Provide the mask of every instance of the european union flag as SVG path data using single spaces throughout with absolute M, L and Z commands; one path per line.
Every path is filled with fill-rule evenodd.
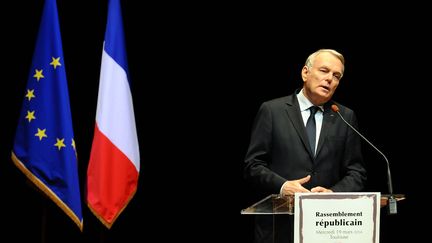
M 46 0 L 44 7 L 35 49 L 22 108 L 16 132 L 12 155 L 13 162 L 27 177 L 51 199 L 77 224 L 82 232 L 83 220 L 79 184 L 77 159 L 71 115 L 68 90 L 56 2 L 55 0 Z

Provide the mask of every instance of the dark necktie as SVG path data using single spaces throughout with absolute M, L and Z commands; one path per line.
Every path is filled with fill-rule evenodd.
M 306 125 L 306 129 L 311 149 L 313 154 L 315 154 L 316 133 L 316 129 L 315 114 L 318 110 L 319 108 L 315 106 L 313 106 L 309 108 L 310 110 L 310 116 L 307 121 Z

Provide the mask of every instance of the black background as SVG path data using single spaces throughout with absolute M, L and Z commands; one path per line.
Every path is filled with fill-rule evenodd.
M 333 48 L 343 53 L 346 59 L 346 71 L 334 98 L 357 112 L 361 132 L 386 154 L 391 165 L 395 193 L 404 193 L 408 198 L 399 204 L 398 215 L 388 216 L 381 210 L 381 243 L 404 239 L 424 239 L 425 231 L 421 224 L 416 223 L 427 211 L 424 195 L 428 186 L 428 151 L 421 139 L 428 141 L 429 133 L 421 119 L 427 113 L 430 76 L 430 41 L 424 7 L 413 4 L 396 6 L 359 5 L 315 6 L 211 3 L 154 3 L 127 0 L 122 2 L 129 68 L 141 154 L 141 170 L 137 194 L 110 229 L 106 230 L 89 211 L 83 200 L 84 230 L 82 234 L 68 217 L 32 187 L 9 158 L 38 30 L 43 0 L 2 4 L 2 29 L 2 81 L 1 104 L 2 110 L 0 171 L 2 220 L 1 237 L 27 242 L 130 242 L 135 239 L 139 242 L 164 242 L 174 237 L 178 241 L 222 241 L 251 242 L 253 216 L 240 215 L 240 210 L 255 202 L 242 180 L 242 161 L 247 148 L 252 121 L 261 102 L 289 94 L 302 85 L 300 72 L 307 55 L 320 48 Z M 106 21 L 107 1 L 74 1 L 58 0 L 58 8 L 75 135 L 79 160 L 80 181 L 83 193 L 95 118 L 101 55 Z M 365 143 L 363 148 L 369 174 L 367 190 L 387 193 L 385 160 Z

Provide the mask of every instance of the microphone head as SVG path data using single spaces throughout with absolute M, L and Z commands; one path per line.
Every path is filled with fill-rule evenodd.
M 333 104 L 332 103 L 331 108 L 334 112 L 339 112 L 339 109 L 337 105 Z

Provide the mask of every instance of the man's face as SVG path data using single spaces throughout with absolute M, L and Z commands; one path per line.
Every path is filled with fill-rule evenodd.
M 342 63 L 338 58 L 333 55 L 329 53 L 323 52 L 316 56 L 311 68 L 306 67 L 308 66 L 303 67 L 302 72 L 302 76 L 304 83 L 305 96 L 313 103 L 316 105 L 321 105 L 330 100 L 334 93 L 338 85 L 343 73 L 343 69 L 344 65 Z

